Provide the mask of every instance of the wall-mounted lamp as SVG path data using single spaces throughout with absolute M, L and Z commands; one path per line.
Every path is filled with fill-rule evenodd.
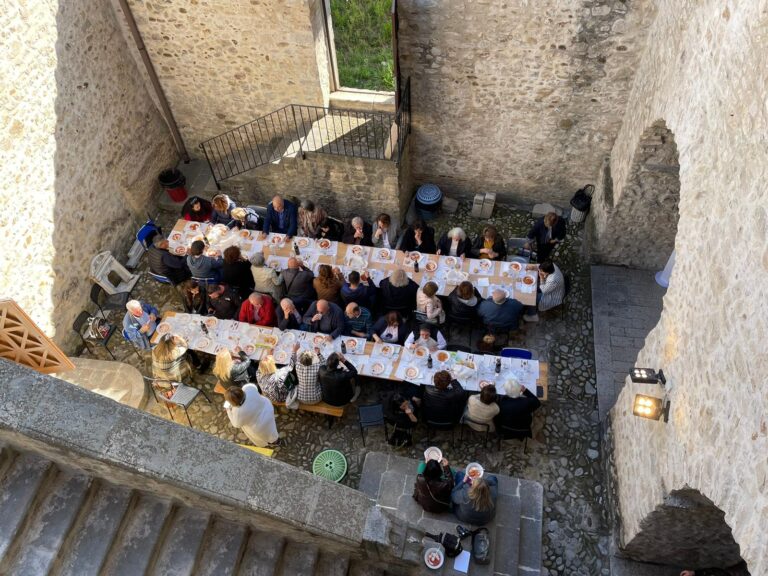
M 643 383 L 652 384 L 659 383 L 665 386 L 666 382 L 666 379 L 661 369 L 657 372 L 649 368 L 641 368 L 633 367 L 630 372 L 630 376 L 633 383 Z
M 636 394 L 633 407 L 633 415 L 644 418 L 658 421 L 663 417 L 664 423 L 668 422 L 671 402 L 669 400 L 640 394 Z

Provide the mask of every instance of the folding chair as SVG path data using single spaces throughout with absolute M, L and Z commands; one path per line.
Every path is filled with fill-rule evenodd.
M 90 299 L 97 307 L 101 313 L 102 317 L 106 318 L 105 310 L 124 310 L 126 304 L 130 297 L 130 292 L 122 292 L 109 296 L 99 284 L 94 283 L 91 288 L 90 295 Z M 102 294 L 106 295 L 105 296 L 102 303 Z
M 501 450 L 501 445 L 503 440 L 512 439 L 523 440 L 523 452 L 525 455 L 527 448 L 527 442 L 528 438 L 532 437 L 532 433 L 530 427 L 525 429 L 518 429 L 509 427 L 502 424 L 497 424 L 496 428 L 497 444 L 497 450 Z
M 165 379 L 142 376 L 151 386 L 155 400 L 159 403 L 165 403 L 172 421 L 175 421 L 170 405 L 178 406 L 182 407 L 187 418 L 190 427 L 193 427 L 188 412 L 188 408 L 201 393 L 210 405 L 212 403 L 203 390 L 178 382 Z M 169 398 L 163 392 L 162 397 L 158 397 L 158 390 L 165 392 L 172 392 Z
M 479 422 L 471 418 L 465 413 L 462 417 L 460 421 L 460 442 L 463 442 L 463 436 L 464 426 L 467 426 L 473 433 L 478 431 L 469 425 L 472 424 L 484 428 L 484 448 L 487 447 L 490 431 L 490 425 L 486 423 Z
M 358 406 L 358 412 L 360 431 L 362 439 L 363 445 L 365 448 L 365 430 L 370 427 L 380 426 L 384 426 L 385 439 L 389 437 L 387 425 L 384 416 L 383 407 L 381 403 L 374 404 L 362 405 Z
M 432 430 L 442 431 L 446 431 L 450 430 L 451 434 L 451 446 L 453 447 L 455 444 L 455 430 L 456 422 L 442 422 L 434 421 L 427 419 L 424 422 L 427 429 L 427 443 L 429 443 L 431 439 L 431 434 Z
M 73 323 L 72 329 L 78 334 L 85 346 L 91 353 L 95 354 L 94 350 L 92 347 L 93 344 L 104 347 L 114 361 L 116 358 L 107 345 L 116 328 L 115 325 L 110 324 L 110 329 L 106 336 L 98 339 L 84 336 L 83 331 L 87 324 L 89 319 L 92 317 L 90 313 L 86 311 L 82 311 L 77 317 Z

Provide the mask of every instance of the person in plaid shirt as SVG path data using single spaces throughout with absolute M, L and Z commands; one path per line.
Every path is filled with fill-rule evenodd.
M 314 348 L 314 352 L 309 351 L 305 351 L 299 356 L 299 360 L 296 366 L 296 372 L 298 380 L 298 401 L 304 404 L 316 404 L 322 400 L 322 390 L 318 380 L 318 372 L 325 360 L 319 348 Z

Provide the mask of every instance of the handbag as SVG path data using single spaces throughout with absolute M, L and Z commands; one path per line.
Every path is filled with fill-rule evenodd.
M 448 533 L 441 533 L 437 535 L 426 533 L 426 536 L 439 543 L 443 546 L 447 557 L 456 557 L 464 550 L 460 540 L 456 535 Z
M 476 564 L 489 564 L 491 555 L 490 551 L 491 545 L 489 532 L 487 528 L 480 528 L 472 532 L 472 556 Z

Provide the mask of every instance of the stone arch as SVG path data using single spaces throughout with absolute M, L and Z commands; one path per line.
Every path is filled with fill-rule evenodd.
M 725 514 L 712 501 L 695 489 L 687 487 L 671 492 L 660 505 L 641 521 L 640 530 L 631 540 L 622 547 L 622 552 L 630 558 L 640 561 L 677 566 L 683 566 L 694 570 L 713 567 L 728 568 L 743 562 L 738 544 L 734 539 L 731 528 L 725 520 Z
M 604 211 L 596 245 L 595 259 L 603 263 L 629 266 L 634 268 L 655 269 L 663 268 L 674 247 L 679 215 L 678 207 L 680 194 L 679 156 L 673 133 L 668 129 L 664 120 L 658 120 L 643 132 L 635 151 L 627 178 L 620 189 L 613 189 L 609 174 L 610 163 L 606 163 L 602 171 L 610 184 L 603 186 L 601 207 Z

